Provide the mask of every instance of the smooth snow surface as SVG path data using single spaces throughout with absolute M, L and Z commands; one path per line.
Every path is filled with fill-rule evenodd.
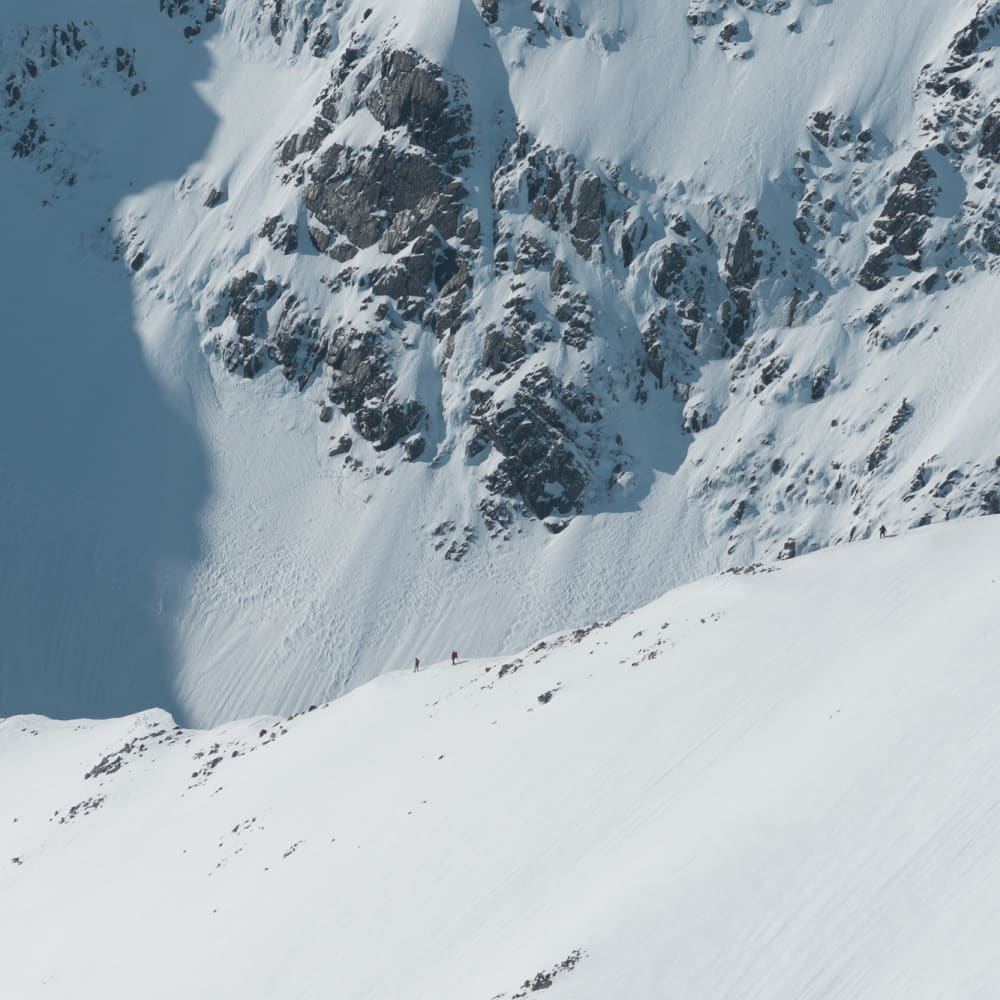
M 616 622 L 549 639 L 516 657 L 387 674 L 333 703 L 286 721 L 266 717 L 207 732 L 177 730 L 162 712 L 103 722 L 58 722 L 19 716 L 0 723 L 0 960 L 4 997 L 84 1000 L 178 997 L 376 1000 L 507 1000 L 580 950 L 579 962 L 552 979 L 553 1000 L 810 997 L 837 1000 L 991 997 L 1000 993 L 995 953 L 1000 867 L 997 617 L 1000 520 L 985 518 L 842 547 L 751 574 L 726 575 L 687 586 Z
M 573 33 L 535 41 L 506 0 L 507 21 L 488 29 L 472 0 L 290 0 L 282 6 L 234 0 L 190 41 L 155 0 L 6 0 L 0 13 L 0 67 L 22 65 L 24 39 L 46 40 L 52 24 L 89 18 L 83 55 L 39 73 L 31 94 L 50 139 L 34 160 L 0 157 L 4 362 L 0 371 L 0 711 L 95 717 L 165 705 L 187 724 L 207 725 L 260 712 L 290 713 L 413 661 L 444 657 L 455 644 L 471 655 L 498 655 L 549 631 L 621 612 L 707 572 L 772 557 L 791 536 L 804 549 L 914 523 L 923 512 L 901 500 L 916 472 L 942 477 L 992 461 L 1000 417 L 996 391 L 995 276 L 985 272 L 894 306 L 900 349 L 880 350 L 844 330 L 873 309 L 872 296 L 850 281 L 896 170 L 919 144 L 916 77 L 976 11 L 976 0 L 797 0 L 780 16 L 753 15 L 753 59 L 731 59 L 715 45 L 692 42 L 686 0 L 561 0 L 555 5 Z M 465 182 L 485 218 L 499 122 L 518 120 L 539 139 L 591 166 L 622 164 L 642 214 L 664 218 L 676 201 L 708 227 L 721 198 L 736 212 L 755 205 L 770 231 L 796 245 L 792 167 L 811 112 L 833 106 L 899 154 L 849 206 L 851 240 L 829 248 L 830 298 L 797 327 L 761 317 L 760 341 L 783 355 L 801 388 L 738 389 L 732 359 L 711 361 L 692 376 L 690 400 L 723 418 L 694 437 L 682 432 L 682 403 L 668 387 L 631 407 L 641 316 L 625 316 L 624 295 L 649 296 L 646 275 L 589 278 L 602 353 L 553 348 L 546 360 L 566 380 L 600 358 L 609 383 L 608 434 L 622 433 L 635 467 L 616 484 L 613 458 L 594 477 L 602 494 L 558 536 L 521 517 L 506 540 L 490 536 L 479 514 L 481 472 L 464 457 L 481 341 L 463 330 L 446 378 L 440 376 L 445 347 L 424 329 L 398 366 L 401 391 L 436 384 L 427 460 L 412 464 L 355 442 L 365 472 L 354 475 L 330 459 L 330 438 L 351 429 L 347 415 L 317 421 L 326 386 L 319 377 L 301 393 L 273 368 L 249 382 L 222 369 L 205 322 L 232 276 L 253 269 L 315 292 L 335 263 L 310 249 L 287 259 L 257 235 L 267 216 L 298 218 L 306 246 L 301 190 L 278 180 L 276 145 L 314 120 L 316 100 L 356 32 L 385 47 L 411 47 L 466 80 L 478 156 Z M 295 23 L 322 15 L 332 27 L 329 59 L 296 48 L 292 30 L 276 45 L 267 26 L 278 8 Z M 774 486 L 734 537 L 750 482 L 772 475 L 754 450 L 777 441 L 782 451 Z M 914 415 L 875 477 L 864 468 L 901 399 L 916 400 Z M 362 291 L 349 287 L 314 308 L 330 329 L 360 316 Z M 133 78 L 99 64 L 98 45 L 132 54 L 144 91 L 130 98 Z M 477 536 L 462 562 L 447 560 L 435 531 L 448 524 Z M 477 329 L 502 316 L 503 289 L 476 284 Z M 835 375 L 827 398 L 815 403 L 799 391 L 817 365 L 829 361 Z M 361 112 L 340 124 L 336 140 L 375 141 L 374 118 Z M 208 209 L 205 195 L 217 186 L 226 200 Z M 825 184 L 848 182 L 820 164 Z M 139 249 L 149 260 L 130 271 Z

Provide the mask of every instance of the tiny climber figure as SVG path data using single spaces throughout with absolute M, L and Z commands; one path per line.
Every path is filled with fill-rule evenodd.
M 880 539 L 884 539 L 887 534 L 887 530 L 883 523 L 879 529 L 879 535 Z
M 453 650 L 451 654 L 451 660 L 453 667 L 457 663 L 458 655 L 457 651 Z
M 414 672 L 418 672 L 420 665 L 420 661 L 419 657 L 416 657 L 414 661 Z

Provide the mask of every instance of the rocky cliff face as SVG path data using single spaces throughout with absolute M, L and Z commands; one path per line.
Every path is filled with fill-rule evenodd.
M 801 123 L 802 143 L 776 182 L 771 205 L 718 192 L 686 192 L 671 179 L 644 178 L 626 162 L 591 161 L 543 143 L 516 120 L 476 123 L 468 93 L 476 84 L 359 26 L 334 46 L 332 29 L 307 17 L 306 8 L 275 3 L 261 16 L 278 47 L 291 34 L 297 48 L 330 67 L 306 127 L 290 133 L 274 152 L 273 183 L 295 189 L 292 213 L 255 220 L 255 238 L 280 252 L 268 274 L 238 264 L 203 317 L 223 364 L 234 373 L 254 378 L 274 366 L 301 389 L 320 378 L 329 402 L 318 416 L 347 415 L 352 429 L 335 436 L 331 459 L 355 467 L 348 445 L 352 432 L 394 461 L 441 461 L 441 441 L 431 414 L 441 387 L 414 393 L 400 381 L 400 359 L 418 343 L 430 344 L 440 385 L 448 384 L 456 343 L 472 344 L 476 362 L 463 376 L 461 455 L 469 467 L 485 527 L 496 534 L 525 514 L 557 530 L 581 511 L 600 507 L 633 472 L 629 440 L 619 430 L 621 408 L 643 410 L 651 394 L 670 393 L 679 402 L 677 433 L 703 434 L 733 405 L 779 406 L 791 396 L 815 403 L 842 384 L 835 357 L 818 358 L 805 370 L 780 348 L 772 331 L 801 328 L 855 285 L 871 293 L 862 314 L 842 318 L 857 351 L 891 350 L 915 333 L 898 327 L 892 306 L 960 283 L 969 271 L 992 268 L 999 247 L 995 185 L 1000 113 L 988 83 L 1000 16 L 995 4 L 983 3 L 914 83 L 917 149 L 898 149 L 849 109 L 818 107 Z M 891 422 L 876 447 L 884 459 L 872 467 L 863 450 L 788 486 L 781 442 L 760 442 L 750 468 L 729 471 L 734 539 L 766 504 L 837 503 L 850 469 L 858 471 L 848 534 L 869 533 L 874 515 L 864 504 L 865 480 L 890 457 L 896 432 Z M 752 56 L 755 18 L 781 18 L 789 34 L 802 30 L 787 1 L 746 4 L 692 0 L 687 12 L 693 46 L 711 42 L 725 55 Z M 589 32 L 583 14 L 572 4 L 498 2 L 482 4 L 481 15 L 494 38 L 521 33 L 531 46 L 550 46 Z M 989 506 L 998 484 L 979 455 L 962 455 L 961 490 L 945 490 L 940 480 L 906 492 L 916 522 Z M 487 128 L 498 154 L 488 165 L 490 204 L 469 196 L 484 167 L 476 136 Z M 709 397 L 700 380 L 705 365 L 729 359 L 729 391 Z M 320 254 L 328 262 L 322 286 L 295 273 L 296 255 Z M 697 488 L 709 496 L 722 485 L 711 476 Z
M 920 35 L 921 12 L 899 30 L 927 55 L 890 101 L 874 69 L 866 91 L 817 79 L 771 91 L 787 66 L 818 66 L 860 8 L 853 0 L 684 0 L 665 5 L 662 41 L 671 66 L 669 87 L 640 58 L 653 14 L 584 0 L 481 0 L 476 6 L 442 2 L 422 19 L 400 6 L 337 0 L 158 1 L 164 44 L 211 49 L 220 66 L 251 65 L 288 85 L 288 102 L 255 119 L 256 143 L 233 143 L 218 162 L 208 156 L 177 181 L 155 213 L 140 199 L 124 203 L 95 242 L 135 275 L 137 301 L 170 301 L 197 329 L 204 356 L 201 363 L 227 379 L 284 386 L 313 410 L 325 476 L 362 485 L 375 504 L 407 466 L 445 481 L 462 510 L 420 523 L 424 547 L 451 563 L 524 535 L 541 544 L 583 515 L 616 514 L 643 506 L 654 479 L 668 477 L 671 508 L 695 511 L 706 553 L 699 570 L 868 536 L 886 519 L 896 528 L 1000 509 L 1000 458 L 963 406 L 963 380 L 993 363 L 983 348 L 981 364 L 958 343 L 984 278 L 1000 265 L 1000 87 L 992 67 L 1000 43 L 1000 2 L 964 2 L 934 17 L 935 37 Z M 79 135 L 48 98 L 55 86 L 104 88 L 137 103 L 164 96 L 150 93 L 143 55 L 112 19 L 37 23 L 7 30 L 0 56 L 0 142 L 24 166 L 51 179 L 51 203 L 69 198 L 100 165 L 100 144 Z M 548 92 L 581 65 L 619 86 L 622 118 L 664 120 L 662 134 L 609 150 L 601 133 L 623 134 L 613 121 Z M 927 359 L 939 354 L 958 366 L 947 384 L 929 377 Z M 756 108 L 773 148 L 756 145 L 745 107 Z M 676 145 L 696 145 L 707 154 L 681 168 Z M 761 89 L 756 104 L 739 103 L 741 92 Z M 851 56 L 868 73 L 865 50 Z

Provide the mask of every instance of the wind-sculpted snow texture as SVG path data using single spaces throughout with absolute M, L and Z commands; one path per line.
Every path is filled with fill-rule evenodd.
M 126 18 L 95 0 L 85 21 L 68 4 L 16 2 L 4 18 L 2 122 L 10 190 L 38 190 L 20 209 L 36 228 L 68 224 L 89 261 L 115 261 L 132 286 L 136 331 L 167 399 L 192 417 L 213 478 L 196 520 L 201 534 L 177 562 L 156 628 L 179 704 L 200 722 L 257 710 L 292 710 L 422 654 L 442 655 L 453 645 L 490 653 L 568 621 L 613 614 L 695 574 L 869 536 L 883 521 L 895 529 L 1000 510 L 992 288 L 1000 250 L 1000 85 L 992 68 L 1000 35 L 1000 3 L 971 0 L 871 4 L 858 0 L 624 0 L 226 1 L 138 3 Z M 120 155 L 106 136 L 125 97 L 167 136 L 184 135 L 186 159 L 150 173 L 141 146 Z M 18 708 L 44 708 L 52 651 L 27 642 L 7 681 Z M 81 82 L 109 100 L 59 113 Z M 216 119 L 210 134 L 188 128 L 195 99 Z M 103 215 L 84 211 L 98 185 L 111 199 Z M 106 659 L 121 664 L 123 652 L 109 633 Z
M 31 716 L 0 721 L 0 952 L 5 996 L 26 1000 L 120 1000 L 190 996 L 300 1000 L 304 997 L 511 1000 L 538 994 L 575 1000 L 813 996 L 831 1000 L 924 1000 L 999 994 L 996 951 L 1000 848 L 995 805 L 1000 751 L 996 559 L 1000 518 L 938 526 L 709 579 L 671 593 L 635 613 L 549 637 L 512 657 L 394 672 L 293 718 L 260 718 L 209 731 L 180 729 L 161 711 L 111 721 L 59 723 Z

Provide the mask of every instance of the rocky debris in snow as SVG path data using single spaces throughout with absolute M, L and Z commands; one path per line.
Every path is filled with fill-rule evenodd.
M 902 429 L 912 416 L 914 412 L 914 407 L 905 398 L 894 414 L 887 428 L 882 434 L 876 447 L 869 455 L 867 459 L 867 469 L 870 474 L 879 468 L 885 460 L 891 447 L 895 435 Z
M 502 539 L 508 541 L 512 538 L 515 531 L 520 532 L 521 529 L 516 526 L 517 515 L 527 516 L 527 512 L 502 498 L 487 496 L 481 499 L 477 507 L 490 538 L 495 539 Z
M 279 736 L 286 735 L 288 730 L 278 723 L 273 729 L 262 729 L 258 738 L 260 742 L 254 745 L 249 745 L 244 741 L 231 739 L 224 744 L 218 740 L 209 747 L 196 751 L 192 758 L 196 764 L 196 768 L 190 775 L 188 790 L 203 786 L 213 775 L 217 776 L 219 767 L 226 761 L 242 757 L 274 742 Z
M 909 502 L 913 500 L 917 493 L 924 489 L 931 480 L 933 474 L 932 469 L 929 463 L 925 462 L 920 465 L 912 477 L 909 487 L 909 491 L 904 497 L 904 501 Z
M 353 444 L 353 440 L 349 434 L 342 434 L 339 438 L 334 441 L 329 450 L 328 455 L 332 458 L 349 452 Z
M 492 324 L 484 331 L 481 362 L 485 369 L 497 375 L 519 364 L 526 356 L 525 338 L 518 328 L 519 323 L 500 325 Z
M 586 957 L 586 952 L 580 949 L 576 949 L 563 960 L 548 970 L 538 972 L 531 978 L 524 981 L 518 990 L 510 994 L 510 1000 L 522 1000 L 530 994 L 551 988 L 558 977 L 575 969 L 578 964 Z M 505 1000 L 508 994 L 499 994 L 492 1000 Z
M 968 462 L 956 463 L 946 462 L 942 456 L 935 455 L 921 463 L 913 475 L 902 500 L 907 506 L 914 527 L 963 516 L 994 515 L 1000 513 L 1000 456 L 989 462 Z
M 210 24 L 221 15 L 225 0 L 159 0 L 159 9 L 168 17 L 178 19 L 183 25 L 183 34 L 185 39 L 191 40 L 201 34 L 204 25 Z
M 519 658 L 502 665 L 499 669 L 497 677 L 502 678 L 510 674 L 517 672 L 523 665 L 523 659 Z
M 468 554 L 476 540 L 476 535 L 475 531 L 472 527 L 467 525 L 462 530 L 461 536 L 453 539 L 444 556 L 445 560 L 453 562 L 459 562 Z
M 294 56 L 307 49 L 316 59 L 325 56 L 333 39 L 331 32 L 331 15 L 327 9 L 329 5 L 322 0 L 306 0 L 296 4 L 288 0 L 261 0 L 257 5 L 256 22 L 262 38 L 265 33 L 278 46 L 288 45 Z
M 46 142 L 48 136 L 35 117 L 31 117 L 13 146 L 13 156 L 17 158 L 25 158 L 29 156 L 37 149 Z
M 965 477 L 959 469 L 953 469 L 936 485 L 931 494 L 935 498 L 940 499 L 949 496 Z
M 772 355 L 760 371 L 759 380 L 753 387 L 752 391 L 755 396 L 759 394 L 770 385 L 782 377 L 789 370 L 790 362 L 788 358 L 780 355 Z
M 171 730 L 164 728 L 155 728 L 148 733 L 134 738 L 123 744 L 121 748 L 106 754 L 90 769 L 84 775 L 84 780 L 106 777 L 118 773 L 133 755 L 142 755 L 148 750 L 153 740 L 159 745 L 175 743 L 184 735 L 178 726 Z
M 475 541 L 476 535 L 474 527 L 470 525 L 466 525 L 459 531 L 453 521 L 446 521 L 436 526 L 431 532 L 434 550 L 439 551 L 445 549 L 444 558 L 449 561 L 458 562 L 467 555 Z
M 766 565 L 759 563 L 755 563 L 743 566 L 737 566 L 723 571 L 724 575 L 755 575 L 763 573 L 771 573 L 777 571 L 778 567 L 775 565 Z
M 577 645 L 594 632 L 606 629 L 621 619 L 621 615 L 602 622 L 596 622 L 588 626 L 579 628 L 549 640 L 544 640 L 536 644 L 528 651 L 534 658 L 532 662 L 539 662 L 544 659 L 554 650 L 567 645 Z M 524 659 L 519 657 L 515 660 L 502 665 L 497 675 L 498 680 L 510 673 L 518 672 L 524 665 Z M 560 685 L 549 693 L 553 695 Z
M 61 814 L 57 809 L 55 816 L 58 816 L 58 824 L 65 824 L 72 821 L 78 817 L 86 815 L 95 811 L 103 805 L 106 800 L 106 796 L 102 795 L 96 795 L 72 806 L 65 814 Z
M 138 74 L 135 49 L 108 45 L 93 22 L 86 20 L 78 24 L 74 21 L 20 27 L 9 45 L 0 47 L 0 132 L 14 138 L 9 148 L 14 158 L 29 160 L 58 187 L 75 187 L 79 178 L 79 166 L 93 158 L 93 150 L 84 144 L 83 137 L 71 129 L 72 123 L 54 116 L 50 110 L 43 114 L 36 103 L 44 93 L 50 73 L 73 74 L 79 87 L 98 88 L 111 81 L 135 98 L 146 90 L 146 83 Z
M 750 46 L 752 34 L 748 17 L 753 14 L 776 15 L 786 12 L 791 7 L 791 0 L 689 0 L 686 18 L 691 29 L 692 39 L 698 45 L 713 37 L 719 49 L 731 58 L 748 59 L 754 54 Z

